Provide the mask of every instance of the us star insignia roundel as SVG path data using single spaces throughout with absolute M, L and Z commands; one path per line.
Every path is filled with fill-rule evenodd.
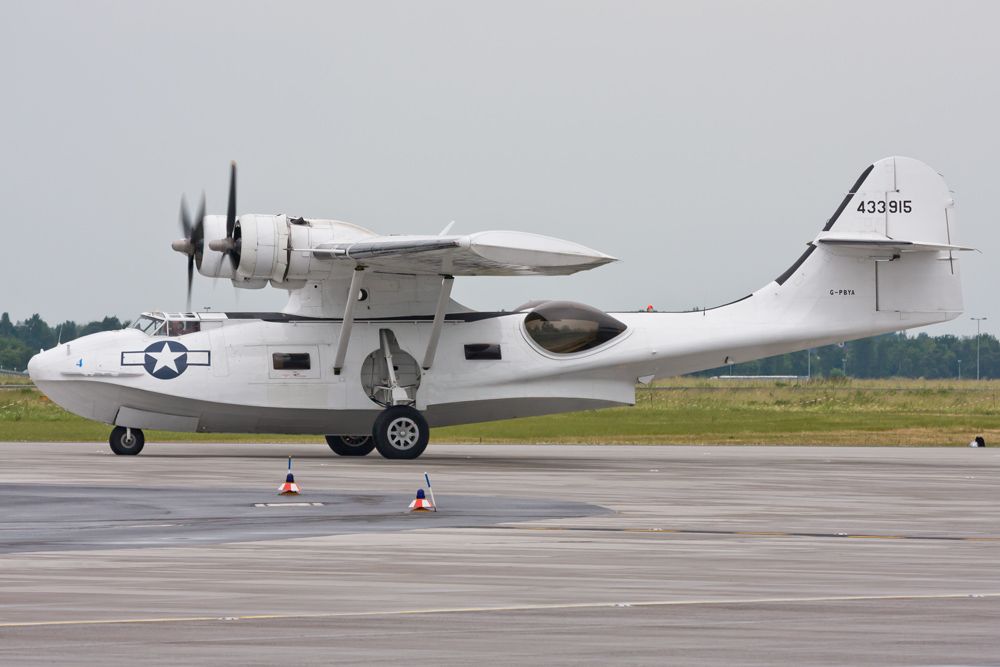
M 141 351 L 132 351 L 122 352 L 121 366 L 142 366 L 152 377 L 163 380 L 168 380 L 176 378 L 185 372 L 189 366 L 210 366 L 210 350 L 189 350 L 179 341 L 156 341 Z

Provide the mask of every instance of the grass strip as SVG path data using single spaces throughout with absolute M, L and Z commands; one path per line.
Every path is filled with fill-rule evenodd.
M 675 378 L 638 390 L 635 406 L 433 429 L 432 442 L 535 443 L 886 445 L 964 446 L 976 435 L 983 435 L 989 444 L 1000 438 L 1000 412 L 996 406 L 1000 381 L 849 380 L 843 381 L 712 380 L 692 378 Z M 30 385 L 0 392 L 0 441 L 106 441 L 110 428 L 106 425 L 85 420 L 60 409 Z M 147 441 L 273 442 L 280 443 L 323 442 L 316 436 L 261 434 L 200 434 L 151 431 L 146 434 Z

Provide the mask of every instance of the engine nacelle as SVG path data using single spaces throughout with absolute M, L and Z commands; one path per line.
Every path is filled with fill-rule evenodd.
M 227 258 L 226 245 L 226 217 L 221 215 L 209 215 L 204 218 L 204 248 L 198 267 L 199 272 L 208 277 L 229 278 L 237 288 L 260 289 L 270 283 L 277 288 L 292 289 L 304 286 L 307 281 L 321 281 L 341 272 L 348 279 L 353 269 L 353 263 L 340 263 L 323 253 L 314 253 L 312 249 L 337 241 L 354 241 L 373 236 L 373 232 L 357 225 L 331 220 L 291 220 L 285 215 L 245 214 L 237 218 L 233 233 L 233 241 L 227 244 L 232 249 Z M 222 249 L 214 250 L 210 247 L 213 243 Z
M 233 282 L 236 286 L 254 289 L 263 288 L 270 281 L 281 283 L 285 278 L 288 264 L 289 232 L 287 215 L 275 215 L 246 214 L 238 218 L 233 236 L 239 241 L 239 262 Z
M 324 280 L 337 268 L 327 255 L 301 251 L 314 248 L 346 237 L 340 228 L 345 224 L 331 221 L 315 221 L 307 224 L 293 224 L 289 226 L 291 247 L 300 251 L 290 253 L 287 280 L 303 285 L 310 280 Z

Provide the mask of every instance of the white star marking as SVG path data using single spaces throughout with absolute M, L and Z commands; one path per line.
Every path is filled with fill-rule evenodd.
M 175 373 L 179 373 L 175 362 L 177 358 L 187 353 L 185 352 L 174 352 L 169 349 L 167 342 L 164 342 L 159 352 L 147 352 L 146 354 L 152 357 L 157 361 L 152 372 L 154 374 L 163 368 L 168 368 Z

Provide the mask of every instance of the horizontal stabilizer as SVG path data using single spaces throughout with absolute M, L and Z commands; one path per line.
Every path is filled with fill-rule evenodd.
M 973 251 L 973 248 L 945 243 L 895 239 L 876 233 L 854 232 L 823 232 L 816 238 L 815 243 L 829 246 L 870 250 L 893 251 L 897 253 L 908 252 L 967 251 Z

